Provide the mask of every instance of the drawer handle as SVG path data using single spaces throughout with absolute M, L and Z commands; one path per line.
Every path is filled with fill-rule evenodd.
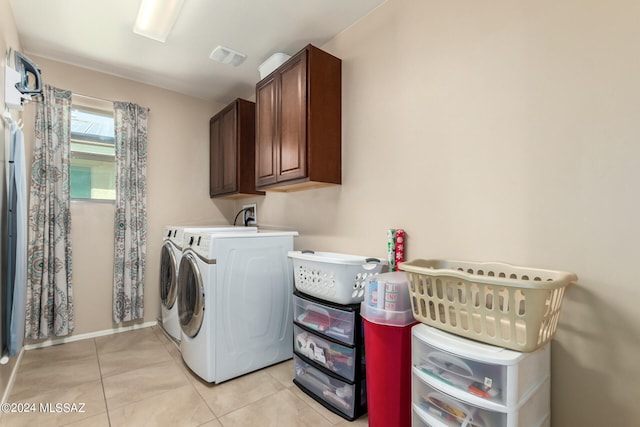
M 427 394 L 427 400 L 429 404 L 451 416 L 457 420 L 457 422 L 462 423 L 461 426 L 466 426 L 483 427 L 485 423 L 478 417 L 474 418 L 472 409 L 463 404 L 444 395 L 436 392 L 432 392 Z
M 433 352 L 426 356 L 430 363 L 439 368 L 447 371 L 458 376 L 473 379 L 473 371 L 463 360 L 445 353 Z

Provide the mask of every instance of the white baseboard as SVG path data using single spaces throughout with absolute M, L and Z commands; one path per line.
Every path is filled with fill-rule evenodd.
M 159 323 L 156 321 L 149 322 L 127 326 L 122 326 L 115 328 L 81 334 L 49 339 L 39 342 L 25 345 L 22 350 L 29 350 L 46 347 L 54 345 L 73 342 L 92 338 L 115 334 L 132 330 L 155 326 Z

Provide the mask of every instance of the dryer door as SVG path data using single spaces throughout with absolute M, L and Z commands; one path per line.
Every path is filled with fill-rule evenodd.
M 160 292 L 162 306 L 170 310 L 175 304 L 177 293 L 177 278 L 176 274 L 177 266 L 175 256 L 170 242 L 165 242 L 162 247 L 161 253 Z
M 188 251 L 183 254 L 181 259 L 178 271 L 178 311 L 181 328 L 185 335 L 191 338 L 195 337 L 198 333 L 202 324 L 204 316 L 204 289 L 201 276 L 195 255 L 192 252 Z

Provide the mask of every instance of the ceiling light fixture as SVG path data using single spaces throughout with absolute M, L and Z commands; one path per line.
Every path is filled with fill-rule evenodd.
M 243 63 L 247 56 L 247 55 L 233 50 L 229 48 L 221 46 L 217 46 L 210 54 L 210 59 L 211 59 L 224 64 L 228 64 L 232 65 L 236 67 Z
M 133 31 L 135 33 L 164 43 L 176 20 L 183 4 L 184 0 L 142 0 Z

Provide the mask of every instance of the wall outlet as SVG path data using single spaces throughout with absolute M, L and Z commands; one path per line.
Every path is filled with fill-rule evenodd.
M 249 204 L 247 205 L 243 205 L 243 209 L 247 209 L 247 210 L 243 212 L 243 224 L 250 225 L 254 225 L 254 227 L 257 223 L 257 205 L 255 204 Z

